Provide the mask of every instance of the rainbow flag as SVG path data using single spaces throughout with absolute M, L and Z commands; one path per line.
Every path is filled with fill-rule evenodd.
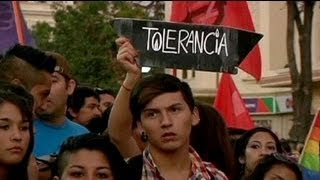
M 303 167 L 302 168 L 304 179 L 309 180 L 320 180 L 320 115 L 319 111 L 318 111 L 314 119 L 312 124 L 305 142 L 303 150 L 299 160 L 299 164 Z

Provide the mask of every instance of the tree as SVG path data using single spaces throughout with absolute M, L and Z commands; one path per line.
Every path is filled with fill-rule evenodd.
M 130 1 L 82 1 L 73 6 L 66 6 L 60 3 L 54 4 L 55 13 L 54 14 L 55 26 L 52 27 L 46 22 L 36 24 L 33 28 L 33 34 L 40 49 L 59 52 L 65 56 L 70 63 L 75 78 L 82 84 L 88 84 L 92 86 L 107 87 L 117 90 L 119 88 L 122 76 L 120 76 L 121 70 L 114 64 L 117 50 L 115 43 L 117 35 L 113 29 L 111 20 L 115 17 L 124 17 L 148 19 L 152 18 L 155 19 L 155 16 L 150 16 L 146 8 L 144 8 Z
M 293 125 L 289 133 L 291 139 L 298 142 L 303 143 L 308 132 L 312 121 L 311 111 L 312 95 L 312 66 L 311 59 L 312 55 L 311 48 L 311 36 L 312 28 L 313 10 L 315 2 L 313 1 L 287 1 L 288 18 L 287 21 L 287 48 L 288 62 L 291 80 L 292 92 L 293 99 L 294 121 Z M 300 57 L 300 72 L 298 71 L 296 58 L 294 48 L 295 39 L 294 38 L 296 28 L 298 30 Z

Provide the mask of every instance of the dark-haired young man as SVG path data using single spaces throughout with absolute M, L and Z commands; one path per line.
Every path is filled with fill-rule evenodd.
M 6 52 L 0 60 L 0 80 L 11 83 L 21 85 L 32 94 L 35 100 L 34 106 L 35 110 L 44 103 L 45 99 L 50 92 L 51 84 L 51 73 L 53 73 L 56 62 L 55 59 L 47 55 L 42 51 L 29 46 L 25 46 L 17 44 Z
M 97 118 L 101 118 L 102 114 L 99 108 L 99 96 L 93 88 L 84 86 L 80 86 L 75 88 L 75 90 L 73 94 L 69 97 L 68 102 L 68 110 L 67 114 L 69 118 L 78 123 L 82 125 L 87 126 L 93 119 Z
M 100 99 L 99 103 L 100 103 L 99 107 L 102 113 L 107 109 L 112 106 L 115 99 L 116 94 L 110 89 L 107 89 L 95 88 L 96 93 L 99 95 L 99 99 Z
M 50 92 L 44 104 L 38 108 L 36 112 L 37 118 L 34 122 L 35 127 L 36 131 L 35 138 L 34 154 L 38 160 L 39 168 L 39 179 L 48 179 L 50 176 L 50 170 L 48 164 L 51 162 L 43 163 L 39 163 L 52 160 L 51 155 L 58 153 L 62 144 L 64 140 L 71 136 L 76 136 L 90 132 L 86 128 L 72 121 L 66 117 L 67 102 L 68 96 L 72 94 L 76 86 L 76 82 L 73 78 L 71 72 L 68 62 L 65 57 L 58 53 L 54 52 L 46 52 L 47 54 L 52 56 L 57 62 L 57 64 L 52 75 L 52 84 Z
M 211 179 L 224 180 L 228 178 L 211 163 L 202 161 L 199 155 L 190 145 L 190 139 L 191 127 L 199 123 L 199 115 L 193 97 L 191 89 L 187 83 L 181 81 L 176 77 L 166 74 L 158 74 L 142 78 L 134 87 L 128 87 L 128 83 L 121 86 L 127 91 L 132 91 L 130 95 L 130 103 L 129 107 L 131 112 L 133 121 L 137 123 L 142 129 L 146 135 L 147 139 L 146 147 L 143 151 L 142 158 L 142 163 L 139 168 L 135 162 L 132 168 L 137 169 L 141 170 L 134 179 L 140 179 L 144 180 L 151 179 L 181 180 L 194 179 L 202 179 L 207 180 Z M 120 61 L 127 61 L 126 65 L 131 66 L 135 64 L 136 50 L 125 39 L 118 51 L 117 59 Z M 121 146 L 117 145 L 120 150 Z
M 181 82 L 178 78 L 165 74 L 157 74 L 143 79 L 137 84 L 132 93 L 130 99 L 130 109 L 133 116 L 133 120 L 138 122 L 148 137 L 148 145 L 143 152 L 143 156 L 142 179 L 193 179 L 227 179 L 223 173 L 214 167 L 211 163 L 202 161 L 200 157 L 193 148 L 189 145 L 191 128 L 199 122 L 199 116 L 196 108 L 191 90 L 187 83 Z

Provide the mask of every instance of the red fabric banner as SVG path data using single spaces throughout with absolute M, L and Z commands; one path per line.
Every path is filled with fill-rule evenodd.
M 250 12 L 246 1 L 172 1 L 172 7 L 171 16 L 170 20 L 174 22 L 182 22 L 202 24 L 208 24 L 221 25 L 241 29 L 252 31 L 255 31 Z M 244 61 L 240 64 L 240 68 L 254 77 L 258 82 L 261 77 L 261 58 L 259 46 L 257 44 L 253 49 L 246 57 Z
M 245 104 L 239 93 L 238 89 L 236 87 L 230 74 L 223 74 L 221 78 L 216 98 L 214 104 L 214 105 L 224 118 L 226 122 L 228 128 L 235 128 L 248 130 L 255 127 L 255 125 L 249 114 L 248 110 L 246 109 Z

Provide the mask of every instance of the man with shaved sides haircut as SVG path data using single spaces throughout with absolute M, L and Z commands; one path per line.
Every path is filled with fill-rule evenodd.
M 51 73 L 53 73 L 56 64 L 56 60 L 42 51 L 29 46 L 19 45 L 21 44 L 16 44 L 3 55 L 0 60 L 0 81 L 11 82 L 9 83 L 17 84 L 22 86 L 32 94 L 35 100 L 34 108 L 37 109 L 44 101 L 50 91 L 51 85 Z

